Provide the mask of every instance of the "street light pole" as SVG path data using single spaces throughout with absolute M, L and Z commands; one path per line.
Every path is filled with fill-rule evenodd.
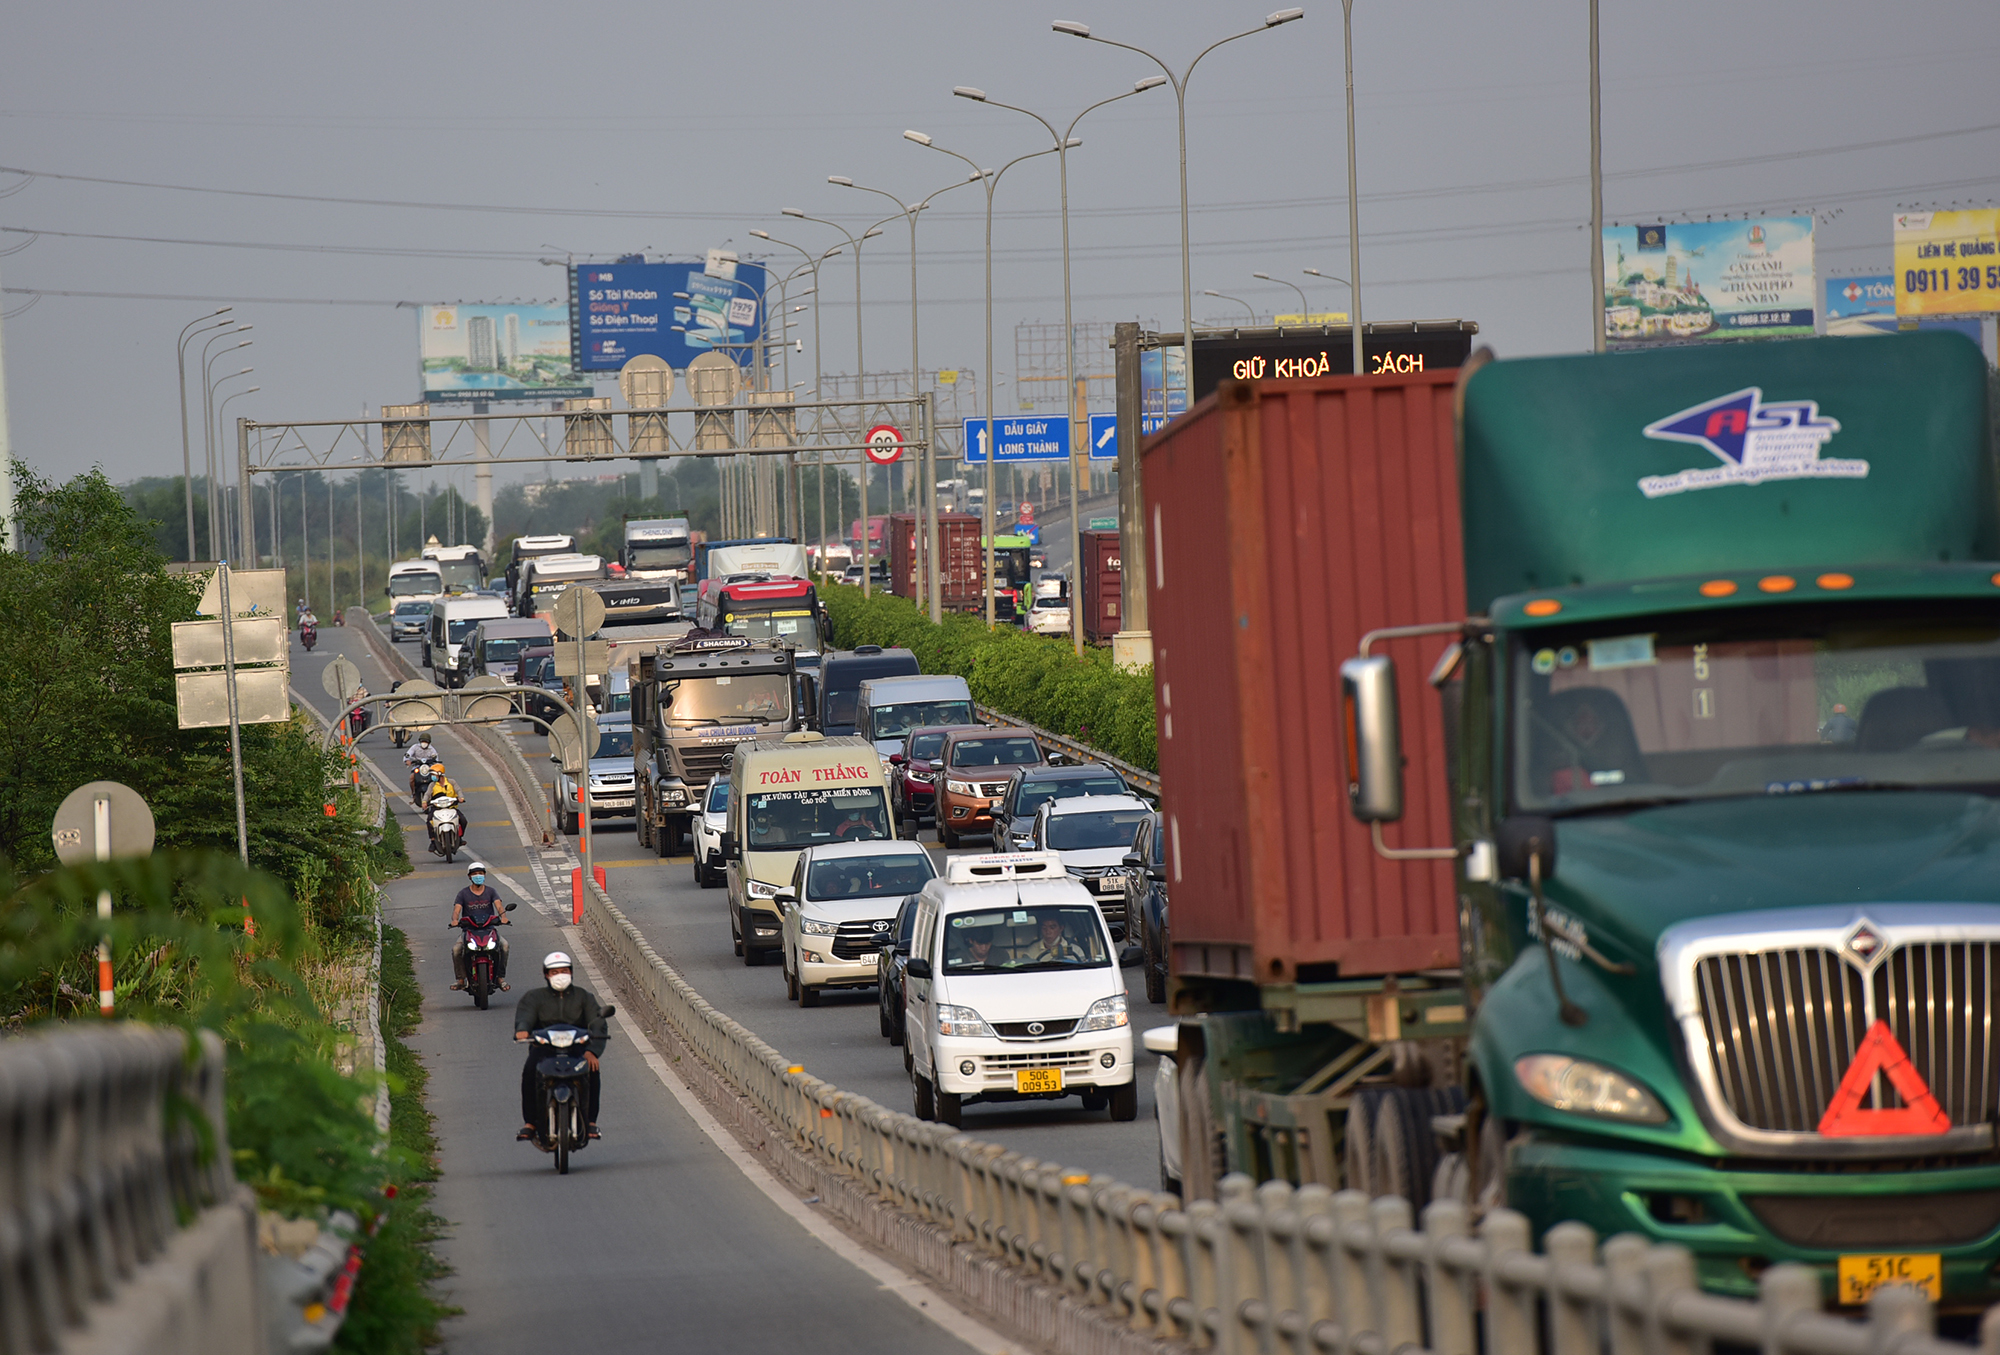
M 1352 294 L 1352 288 L 1348 280 L 1332 275 L 1325 274 L 1316 268 L 1306 268 L 1302 270 L 1305 275 L 1312 276 L 1327 281 L 1339 283 L 1349 287 Z
M 231 311 L 234 307 L 224 306 L 216 311 L 190 322 L 183 328 L 177 341 L 177 363 L 183 454 L 186 525 L 186 559 L 190 564 L 195 558 L 195 535 L 193 505 L 190 440 L 185 382 L 185 350 L 192 333 L 206 333 L 209 329 L 226 328 L 233 322 L 217 321 L 198 330 L 194 327 Z
M 935 428 L 927 430 L 923 465 L 919 468 L 921 513 L 925 514 L 925 525 L 917 534 L 917 585 L 921 591 L 927 563 L 929 568 L 927 591 L 932 622 L 941 622 L 941 583 L 936 562 L 938 528 L 935 499 Z M 860 185 L 842 176 L 829 176 L 830 183 L 882 196 L 897 204 L 909 225 L 910 241 L 912 361 L 912 398 L 921 397 L 921 370 L 919 336 L 919 304 L 917 258 L 917 217 L 935 198 L 955 188 L 981 181 L 982 176 L 975 173 L 935 191 L 912 206 L 883 190 Z
M 1358 220 L 1358 203 L 1351 21 L 1354 0 L 1342 0 L 1346 90 L 1346 124 L 1350 251 L 1351 345 L 1353 375 L 1365 374 Z
M 204 391 L 203 414 L 205 458 L 205 497 L 208 509 L 209 533 L 209 558 L 218 559 L 214 526 L 214 468 L 212 382 L 212 362 L 221 355 L 251 345 L 254 341 L 244 340 L 211 356 L 209 349 L 218 340 L 239 335 L 253 326 L 244 325 L 225 329 L 211 336 L 203 346 L 202 376 Z
M 1310 305 L 1304 289 L 1283 279 L 1274 278 L 1266 272 L 1252 272 L 1253 278 L 1269 282 L 1276 282 L 1288 287 L 1297 292 L 1301 300 L 1301 324 L 1310 323 Z
M 231 552 L 244 561 L 246 568 L 255 568 L 255 552 L 246 543 L 254 533 L 254 527 L 246 515 L 237 525 L 242 539 Z M 227 427 L 225 412 L 228 404 L 235 399 L 258 391 L 262 388 L 255 386 L 235 392 L 221 400 L 217 406 L 218 432 L 218 442 L 225 436 L 220 430 Z M 227 503 L 229 498 L 226 493 L 220 496 L 225 520 L 228 515 Z M 225 542 L 233 540 L 226 531 L 224 537 Z
M 1192 382 L 1192 308 L 1185 102 L 1187 84 L 1200 60 L 1218 47 L 1304 17 L 1303 8 L 1291 8 L 1270 13 L 1259 28 L 1231 35 L 1211 44 L 1196 55 L 1178 75 L 1157 55 L 1137 46 L 1095 36 L 1087 25 L 1076 21 L 1057 21 L 1051 25 L 1054 31 L 1134 52 L 1151 60 L 1161 68 L 1176 95 L 1179 157 L 1181 256 L 1182 261 L 1184 380 Z
M 905 131 L 904 138 L 962 161 L 983 178 L 986 190 L 985 264 L 985 412 L 982 448 L 987 468 L 983 510 L 986 619 L 989 630 L 997 623 L 994 586 L 994 517 L 998 478 L 994 426 L 992 234 L 994 197 L 999 179 L 1009 169 L 1023 161 L 1054 153 L 1060 148 L 1053 146 L 1018 156 L 1002 165 L 998 171 L 983 170 L 970 158 L 936 144 L 930 136 L 918 131 Z
M 1076 389 L 1067 190 L 1067 150 L 1082 143 L 1071 135 L 1084 116 L 1102 106 L 1165 84 L 1163 77 L 1149 77 L 1136 82 L 1132 89 L 1091 104 L 1076 115 L 1060 135 L 1050 122 L 1030 110 L 991 99 L 982 91 L 968 87 L 955 87 L 954 95 L 1026 115 L 1043 125 L 1054 141 L 1059 163 L 1066 373 L 1065 406 L 1066 445 L 1069 459 L 1070 532 L 1072 588 L 1071 623 L 1073 650 L 1080 658 L 1083 648 L 1083 619 L 1080 595 L 1082 562 L 1081 558 L 1077 451 L 1080 445 L 1088 456 L 1087 409 L 1084 436 L 1079 438 L 1076 425 Z
M 763 230 L 754 229 L 749 233 L 754 237 L 795 250 L 809 261 L 813 274 L 814 374 L 814 401 L 823 400 L 820 346 L 819 307 L 820 291 L 819 265 L 842 251 L 837 246 L 816 256 L 796 244 L 778 239 Z M 817 459 L 819 542 L 818 568 L 823 580 L 826 566 L 827 541 L 824 466 L 824 439 L 820 411 L 815 409 L 815 440 L 821 447 Z
M 1606 348 L 1604 312 L 1603 211 L 1601 139 L 1601 109 L 1599 11 L 1598 0 L 1588 0 L 1590 149 L 1591 207 L 1590 241 L 1593 351 L 1603 353 Z
M 1203 295 L 1233 302 L 1244 305 L 1249 315 L 1251 325 L 1255 325 L 1257 317 L 1254 307 L 1244 299 L 1234 296 L 1221 293 L 1213 289 L 1204 289 Z
M 832 226 L 847 238 L 854 254 L 857 356 L 857 399 L 865 400 L 865 363 L 863 353 L 861 243 L 882 233 L 880 228 L 889 218 L 868 227 L 858 238 L 836 222 L 807 215 L 801 208 L 783 208 L 782 215 Z M 864 451 L 858 458 L 860 525 L 860 544 L 862 559 L 862 587 L 864 599 L 871 594 L 872 568 L 869 545 L 869 525 L 867 507 L 867 487 L 869 460 Z

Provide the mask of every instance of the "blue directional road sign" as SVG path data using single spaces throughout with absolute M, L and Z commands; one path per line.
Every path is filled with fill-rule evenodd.
M 993 419 L 998 464 L 1067 460 L 1069 454 L 1067 422 L 1059 416 L 998 418 Z M 965 463 L 985 464 L 986 452 L 985 420 L 981 418 L 965 419 Z
M 1094 413 L 1089 416 L 1089 460 L 1115 461 L 1118 453 L 1117 418 L 1116 413 Z

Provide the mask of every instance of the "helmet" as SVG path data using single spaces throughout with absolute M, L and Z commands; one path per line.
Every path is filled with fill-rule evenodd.
M 542 965 L 544 971 L 559 968 L 574 968 L 571 958 L 567 953 L 560 951 L 553 951 L 545 956 Z
M 488 868 L 483 862 L 477 861 L 472 861 L 467 868 L 467 875 L 482 874 L 486 872 Z

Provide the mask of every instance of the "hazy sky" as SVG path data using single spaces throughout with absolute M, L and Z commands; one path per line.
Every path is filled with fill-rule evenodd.
M 4 322 L 14 452 L 51 472 L 100 461 L 115 478 L 179 472 L 174 340 L 184 322 L 225 302 L 255 328 L 245 357 L 261 390 L 228 410 L 266 420 L 336 417 L 417 398 L 416 316 L 397 302 L 559 298 L 565 281 L 543 258 L 765 250 L 751 228 L 824 249 L 837 235 L 778 215 L 785 205 L 865 226 L 890 204 L 825 182 L 835 173 L 915 199 L 961 176 L 958 162 L 901 139 L 913 127 L 991 167 L 1048 141 L 1030 119 L 950 96 L 967 84 L 1057 121 L 1157 70 L 1141 56 L 1050 32 L 1049 20 L 1072 17 L 1181 66 L 1207 42 L 1261 22 L 1260 4 L 1005 2 L 523 5 L 350 2 L 312 8 L 219 1 L 181 7 L 71 0 L 0 13 L 0 164 L 38 175 L 0 174 L 0 226 L 46 232 L 0 262 L 5 311 L 42 299 Z M 1817 210 L 1819 272 L 1888 270 L 1891 208 L 2000 200 L 2000 5 L 1991 0 L 1769 0 L 1603 1 L 1604 151 L 1607 220 Z M 1503 357 L 1589 345 L 1587 53 L 1585 0 L 1357 0 L 1354 23 L 1364 312 L 1371 319 L 1470 317 Z M 1261 313 L 1298 309 L 1294 292 L 1250 277 L 1257 270 L 1306 285 L 1315 309 L 1347 309 L 1344 289 L 1300 272 L 1347 273 L 1341 10 L 1318 0 L 1302 21 L 1228 45 L 1201 62 L 1187 107 L 1196 319 L 1243 314 L 1202 288 L 1243 296 Z M 1180 323 L 1173 98 L 1160 88 L 1092 114 L 1069 161 L 1075 318 Z M 1062 319 L 1056 177 L 1052 157 L 1014 169 L 998 189 L 995 368 L 1012 373 L 1016 321 Z M 966 186 L 924 216 L 919 252 L 925 365 L 983 366 L 982 190 Z M 908 239 L 899 220 L 863 254 L 865 344 L 870 370 L 908 365 Z M 844 259 L 827 273 L 823 362 L 852 370 L 853 272 Z M 143 181 L 206 191 L 87 183 L 59 175 Z

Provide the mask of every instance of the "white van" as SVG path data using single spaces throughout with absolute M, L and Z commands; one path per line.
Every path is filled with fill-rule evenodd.
M 425 636 L 421 665 L 431 667 L 437 684 L 446 687 L 457 685 L 454 680 L 460 647 L 467 641 L 481 620 L 507 618 L 508 610 L 504 601 L 488 596 L 461 595 L 439 597 L 432 601 L 429 627 Z
M 867 679 L 861 682 L 855 721 L 857 734 L 872 741 L 881 757 L 900 752 L 908 730 L 926 726 L 978 724 L 967 679 L 956 675 L 917 675 Z
M 945 876 L 926 885 L 920 896 L 905 980 L 905 1017 L 916 1117 L 959 1126 L 965 1103 L 1054 1100 L 1078 1094 L 1086 1110 L 1108 1109 L 1113 1120 L 1130 1121 L 1137 1115 L 1134 1045 L 1118 951 L 1097 904 L 1052 851 L 949 857 Z
M 732 941 L 747 966 L 754 966 L 783 945 L 777 895 L 790 887 L 800 852 L 809 847 L 840 842 L 889 841 L 897 837 L 881 763 L 870 744 L 853 737 L 828 738 L 815 731 L 800 731 L 776 739 L 743 741 L 734 746 L 729 777 L 731 790 L 720 854 L 724 860 Z
M 824 989 L 873 988 L 878 980 L 878 953 L 892 945 L 891 931 L 902 902 L 937 875 L 928 850 L 911 841 L 871 841 L 817 845 L 801 851 L 790 885 L 775 897 L 782 916 L 781 963 L 788 997 L 805 1007 L 816 1006 Z

